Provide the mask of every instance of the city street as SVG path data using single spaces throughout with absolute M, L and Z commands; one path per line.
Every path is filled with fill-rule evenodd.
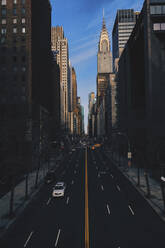
M 58 181 L 64 181 L 67 185 L 64 198 L 52 198 L 52 189 L 53 185 L 47 186 L 45 184 L 36 197 L 15 224 L 11 227 L 3 238 L 0 243 L 0 247 L 5 248 L 14 247 L 18 248 L 25 247 L 34 248 L 57 247 L 62 248 L 67 247 L 78 248 L 82 247 L 101 248 L 156 248 L 165 248 L 165 224 L 146 201 L 125 177 L 121 173 L 114 164 L 106 159 L 101 150 L 88 150 L 87 155 L 85 149 L 81 148 L 67 156 L 62 166 L 63 170 L 59 171 Z M 85 178 L 88 172 L 88 184 Z M 89 229 L 87 224 L 89 220 Z M 85 168 L 88 169 L 86 173 Z

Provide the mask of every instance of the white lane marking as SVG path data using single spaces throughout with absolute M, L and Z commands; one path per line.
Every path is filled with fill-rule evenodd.
M 120 191 L 121 191 L 120 187 L 117 185 L 116 186 L 119 192 Z
M 75 169 L 74 174 L 76 174 L 76 170 Z
M 102 184 L 101 186 L 102 192 L 104 189 L 103 185 Z
M 34 232 L 33 230 L 28 237 L 24 245 L 24 247 L 26 247 Z
M 69 197 L 67 197 L 67 203 L 66 201 L 67 205 L 69 201 Z
M 110 215 L 110 211 L 108 203 L 107 205 L 107 210 L 109 215 Z
M 100 179 L 100 174 L 98 172 L 98 176 Z
M 98 167 L 95 168 L 98 170 Z
M 50 205 L 49 204 L 52 198 L 49 198 L 46 204 L 46 205 Z
M 135 214 L 130 205 L 128 205 L 129 208 L 133 216 Z
M 114 178 L 114 177 L 111 173 L 111 177 Z
M 74 181 L 72 180 L 71 184 L 74 184 Z
M 58 243 L 58 242 L 61 231 L 60 229 L 59 229 L 56 240 L 55 245 L 56 248 Z

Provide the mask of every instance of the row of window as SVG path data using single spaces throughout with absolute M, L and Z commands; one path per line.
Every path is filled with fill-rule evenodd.
M 1 10 L 1 14 L 4 18 L 7 14 L 7 9 L 6 8 L 2 8 Z M 15 17 L 18 13 L 19 15 L 19 13 L 18 9 L 14 7 L 13 10 L 13 14 Z M 25 15 L 26 11 L 26 10 L 23 6 L 21 9 L 21 14 L 24 15 Z
M 7 33 L 7 29 L 4 27 L 2 28 L 1 29 L 1 34 L 6 34 Z M 12 32 L 14 33 L 18 33 L 18 28 L 17 27 L 13 27 Z M 21 28 L 21 33 L 26 33 L 26 28 L 24 27 Z
M 21 62 L 25 62 L 26 60 L 26 56 L 24 55 L 22 56 L 21 57 L 21 58 L 16 56 L 12 56 L 11 58 L 13 62 L 18 62 L 18 60 L 21 60 Z M 0 59 L 1 64 L 6 64 L 6 57 L 4 56 L 3 55 Z
M 23 103 L 24 102 L 26 101 L 26 97 L 24 96 L 14 96 L 12 95 L 8 97 L 8 99 L 4 97 L 0 97 L 0 103 L 2 104 L 9 103 L 7 102 L 12 103 L 10 102 L 18 103 L 19 100 L 19 103 L 21 99 Z M 12 101 L 11 99 L 12 97 Z
M 1 5 L 3 6 L 7 5 L 7 0 L 5 0 L 1 0 Z M 13 4 L 17 4 L 18 2 L 18 0 L 13 0 Z M 26 0 L 21 0 L 21 3 L 24 4 L 25 4 Z M 12 1 L 10 0 L 8 0 L 8 1 Z
M 1 22 L 3 25 L 7 24 L 7 20 L 3 18 L 1 21 Z M 13 24 L 17 24 L 18 23 L 18 19 L 17 18 L 13 18 L 13 22 L 12 20 Z M 24 24 L 26 23 L 26 19 L 25 18 L 21 18 L 21 23 Z
M 19 70 L 20 72 L 19 67 L 15 66 L 13 66 L 12 71 L 14 72 L 18 72 Z M 26 67 L 24 66 L 22 66 L 21 69 L 22 72 L 26 72 Z M 2 71 L 4 72 L 8 70 L 7 69 L 6 67 L 2 67 L 1 70 Z
M 14 75 L 12 79 L 13 83 L 16 82 L 20 81 L 19 80 L 19 78 L 22 83 L 23 85 L 25 83 L 26 79 L 26 78 L 25 74 L 19 75 L 14 73 Z M 7 75 L 6 74 L 0 74 L 0 82 L 3 82 L 8 81 L 6 80 L 10 78 L 5 76 Z
M 165 30 L 165 23 L 154 23 L 153 26 L 153 30 L 157 31 L 158 30 Z
M 153 14 L 157 14 L 155 15 L 159 14 L 157 15 L 161 14 L 165 14 L 165 5 L 153 5 L 155 6 L 150 6 L 150 13 Z

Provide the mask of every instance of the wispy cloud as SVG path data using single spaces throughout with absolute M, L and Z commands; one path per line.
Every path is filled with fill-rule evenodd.
M 81 62 L 85 61 L 94 56 L 96 56 L 97 52 L 97 47 L 93 46 L 92 48 L 86 49 L 83 51 L 79 53 L 72 57 L 71 56 L 71 60 L 72 64 L 77 64 Z
M 73 48 L 72 51 L 72 52 L 76 52 L 77 51 L 85 48 L 91 46 L 97 46 L 98 39 L 89 40 L 91 39 L 88 40 L 90 41 L 81 44 L 81 45 L 78 46 Z
M 85 42 L 85 41 L 90 39 L 91 38 L 95 38 L 95 34 L 90 34 L 92 35 L 87 34 L 89 35 L 85 35 L 81 38 L 77 40 L 74 40 L 72 43 L 72 45 L 74 45 L 78 43 Z

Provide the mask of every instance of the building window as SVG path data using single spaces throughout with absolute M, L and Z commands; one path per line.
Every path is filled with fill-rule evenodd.
M 13 33 L 17 33 L 17 28 L 15 26 L 13 29 Z
M 165 30 L 165 23 L 154 23 L 153 26 L 153 30 L 157 31 L 161 30 Z
M 2 28 L 1 30 L 1 34 L 6 34 L 6 28 Z
M 6 16 L 6 9 L 4 8 L 2 8 L 1 11 L 2 16 Z
M 22 18 L 21 22 L 22 20 L 22 24 L 23 24 L 27 21 L 26 20 L 25 18 Z
M 26 12 L 24 6 L 21 11 L 24 16 L 25 13 Z
M 165 6 L 163 5 L 153 5 L 155 6 L 150 6 L 150 13 L 154 15 L 155 14 L 156 15 L 165 14 Z
M 1 5 L 6 5 L 6 0 L 1 0 Z
M 17 15 L 17 9 L 15 8 L 13 8 L 13 15 Z
M 17 23 L 17 19 L 15 17 L 13 20 L 13 24 L 16 24 Z
M 6 40 L 6 38 L 5 37 L 1 37 L 1 44 L 4 44 Z
M 22 33 L 26 33 L 26 28 L 24 26 L 22 29 Z
M 6 24 L 6 19 L 2 19 L 2 24 Z
M 162 13 L 165 14 L 165 5 L 163 5 L 162 8 Z
M 161 30 L 165 30 L 165 23 L 161 23 Z

